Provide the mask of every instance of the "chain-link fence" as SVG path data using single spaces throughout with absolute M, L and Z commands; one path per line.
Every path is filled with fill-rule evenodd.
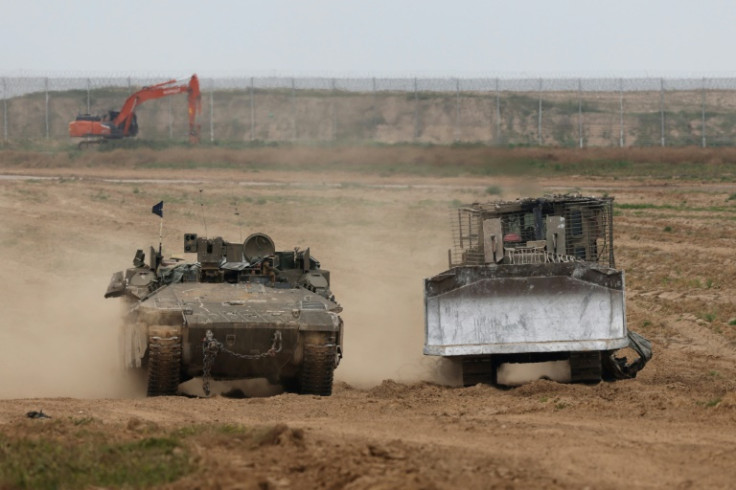
M 355 142 L 441 144 L 483 144 L 503 146 L 612 147 L 647 146 L 723 146 L 736 144 L 736 78 L 672 79 L 648 78 L 605 79 L 409 78 L 327 78 L 243 77 L 201 79 L 203 112 L 199 120 L 204 142 L 292 142 L 296 143 Z M 1 77 L 0 82 L 2 140 L 68 139 L 67 124 L 79 114 L 102 114 L 110 110 L 119 110 L 126 98 L 141 87 L 163 82 L 166 78 Z M 149 101 L 137 108 L 141 139 L 186 141 L 188 136 L 187 106 L 183 95 Z

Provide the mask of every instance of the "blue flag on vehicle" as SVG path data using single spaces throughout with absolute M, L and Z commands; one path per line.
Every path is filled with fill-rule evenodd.
M 163 201 L 161 201 L 153 206 L 152 209 L 152 213 L 157 215 L 163 218 Z

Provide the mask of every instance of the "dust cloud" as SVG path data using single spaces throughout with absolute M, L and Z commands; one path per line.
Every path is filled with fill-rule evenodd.
M 122 315 L 120 302 L 103 299 L 106 283 L 82 273 L 64 279 L 39 272 L 28 278 L 4 283 L 0 292 L 4 309 L 3 327 L 0 331 L 0 369 L 5 375 L 0 391 L 0 398 L 70 397 L 81 398 L 113 398 L 130 397 L 144 393 L 138 385 L 139 379 L 131 373 L 124 371 L 118 357 L 119 331 Z
M 407 227 L 400 217 L 387 215 L 380 218 L 384 222 L 385 230 L 363 229 L 359 235 L 346 234 L 340 238 L 341 248 L 328 258 L 331 265 L 333 291 L 345 310 L 341 315 L 345 323 L 344 357 L 335 374 L 336 379 L 360 388 L 372 387 L 387 379 L 403 382 L 429 381 L 453 385 L 458 377 L 453 374 L 453 366 L 440 358 L 424 355 L 424 322 L 423 279 L 446 269 L 446 243 L 450 233 L 446 230 L 434 243 L 428 242 L 420 228 L 422 223 L 416 223 Z M 428 226 L 428 234 L 432 236 L 432 226 Z M 441 225 L 445 225 L 445 219 L 439 219 Z
M 421 282 L 402 281 L 395 277 L 390 287 L 378 281 L 351 279 L 340 288 L 346 290 L 341 297 L 347 308 L 342 315 L 345 322 L 344 358 L 336 373 L 336 378 L 358 387 L 364 388 L 376 385 L 387 379 L 403 382 L 430 381 L 449 383 L 450 376 L 445 375 L 447 368 L 440 358 L 423 355 L 424 333 L 424 311 L 422 295 L 423 286 Z M 350 284 L 362 284 L 357 288 L 351 288 Z
M 461 370 L 459 364 L 440 357 L 424 355 L 424 279 L 448 269 L 447 252 L 452 243 L 448 208 L 422 207 L 410 199 L 402 201 L 394 194 L 374 189 L 370 197 L 377 205 L 330 210 L 330 224 L 339 234 L 334 244 L 328 242 L 314 248 L 326 267 L 332 271 L 332 290 L 345 309 L 341 315 L 345 322 L 344 359 L 335 374 L 337 380 L 362 388 L 369 388 L 389 379 L 406 383 L 426 381 L 453 386 L 461 385 Z M 468 202 L 510 198 L 534 191 L 535 183 L 502 181 L 498 187 L 503 195 L 474 194 L 458 192 Z M 440 199 L 446 196 L 430 192 L 429 199 Z
M 499 384 L 506 386 L 518 386 L 541 379 L 547 379 L 559 382 L 570 382 L 571 378 L 571 370 L 569 361 L 565 360 L 553 361 L 527 363 L 504 363 L 499 366 L 497 373 L 497 380 Z
M 374 386 L 389 378 L 401 382 L 429 381 L 456 386 L 460 375 L 454 363 L 423 354 L 424 336 L 423 279 L 447 269 L 447 250 L 451 242 L 447 203 L 456 198 L 466 202 L 496 199 L 474 180 L 467 189 L 459 187 L 445 194 L 432 187 L 411 190 L 357 185 L 343 188 L 331 186 L 287 190 L 301 207 L 279 197 L 285 192 L 281 187 L 248 189 L 250 200 L 263 199 L 267 206 L 249 206 L 246 232 L 265 231 L 276 239 L 279 248 L 294 246 L 310 247 L 325 268 L 331 271 L 332 288 L 342 306 L 345 324 L 344 357 L 334 379 L 362 388 Z M 120 194 L 126 190 L 110 184 L 102 195 L 116 196 L 89 204 L 89 197 L 75 189 L 51 184 L 47 192 L 19 215 L 14 199 L 0 203 L 17 214 L 7 213 L 5 239 L 13 245 L 14 256 L 4 270 L 9 279 L 0 284 L 0 305 L 4 312 L 0 334 L 0 366 L 8 375 L 0 391 L 0 398 L 37 397 L 115 397 L 142 396 L 140 376 L 126 376 L 119 364 L 119 330 L 122 320 L 121 301 L 102 298 L 111 274 L 129 265 L 127 252 L 121 260 L 120 255 L 140 227 L 131 225 L 141 218 L 139 206 L 121 207 L 115 204 L 131 198 Z M 76 243 L 55 241 L 48 236 L 46 226 L 61 234 L 76 227 L 95 245 L 94 259 Z M 178 215 L 172 211 L 166 233 L 178 239 L 174 251 L 179 252 L 179 228 L 190 229 L 198 213 Z M 230 202 L 240 190 L 227 188 L 218 183 L 206 187 L 215 202 Z M 25 245 L 38 238 L 49 253 L 33 257 Z M 490 181 L 510 199 L 519 192 L 506 181 Z M 110 231 L 119 226 L 126 226 L 125 247 L 118 243 L 121 235 Z M 220 217 L 220 224 L 233 223 L 229 206 L 227 216 Z M 215 215 L 211 220 L 212 228 L 218 222 Z M 22 192 L 28 184 L 17 184 Z

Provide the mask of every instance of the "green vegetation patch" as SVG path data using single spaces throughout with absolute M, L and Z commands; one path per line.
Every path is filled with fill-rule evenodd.
M 490 195 L 501 195 L 502 193 L 500 186 L 495 185 L 491 185 L 486 188 L 486 193 Z
M 110 442 L 103 435 L 92 432 L 64 440 L 38 437 L 14 439 L 0 434 L 0 486 L 5 487 L 38 489 L 81 488 L 92 486 L 114 486 L 145 487 L 172 482 L 187 474 L 190 470 L 188 463 L 189 457 L 188 451 L 176 437 L 147 437 L 130 442 Z
M 300 429 L 291 429 L 283 424 L 249 427 L 238 424 L 196 424 L 170 430 L 163 429 L 154 423 L 131 418 L 126 426 L 111 427 L 91 417 L 25 421 L 14 426 L 13 430 L 0 433 L 0 488 L 42 489 L 125 488 L 141 488 L 165 486 L 199 470 L 209 463 L 194 455 L 202 448 L 208 449 L 225 447 L 236 452 L 256 451 L 265 447 L 286 444 L 302 448 L 304 435 Z
M 622 209 L 631 209 L 635 210 L 648 209 L 663 209 L 676 210 L 687 209 L 681 207 L 667 204 L 663 205 L 659 205 L 651 203 L 616 203 L 615 207 Z
M 197 146 L 169 141 L 126 140 L 111 142 L 84 151 L 72 150 L 70 146 L 50 146 L 44 150 L 14 149 L 0 150 L 5 167 L 12 167 L 15 173 L 24 168 L 42 168 L 107 167 L 135 169 L 180 170 L 231 170 L 252 173 L 267 171 L 326 173 L 343 172 L 391 177 L 396 175 L 440 178 L 466 176 L 490 177 L 503 175 L 528 177 L 563 176 L 598 176 L 619 179 L 653 179 L 733 182 L 736 178 L 736 150 L 722 149 L 705 151 L 699 148 L 654 148 L 586 149 L 526 147 L 513 148 L 493 147 L 477 143 L 459 143 L 448 145 L 409 143 L 390 145 L 371 143 L 292 144 L 288 143 L 249 142 L 226 144 L 203 143 Z M 726 202 L 734 200 L 733 193 Z

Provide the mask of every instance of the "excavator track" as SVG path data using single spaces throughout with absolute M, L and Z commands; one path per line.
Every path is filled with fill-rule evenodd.
M 337 347 L 334 341 L 324 334 L 320 334 L 311 336 L 304 345 L 303 362 L 299 376 L 299 392 L 302 394 L 311 394 L 323 396 L 330 396 L 332 392 L 333 379 L 337 353 Z
M 148 396 L 168 396 L 177 394 L 180 377 L 181 351 L 182 352 L 180 336 L 168 337 L 164 337 L 154 336 L 149 338 L 148 379 L 148 383 L 147 392 Z
M 94 145 L 100 145 L 107 142 L 106 141 L 106 140 L 102 138 L 88 138 L 81 141 L 77 144 L 78 149 L 83 150 L 88 148 Z

